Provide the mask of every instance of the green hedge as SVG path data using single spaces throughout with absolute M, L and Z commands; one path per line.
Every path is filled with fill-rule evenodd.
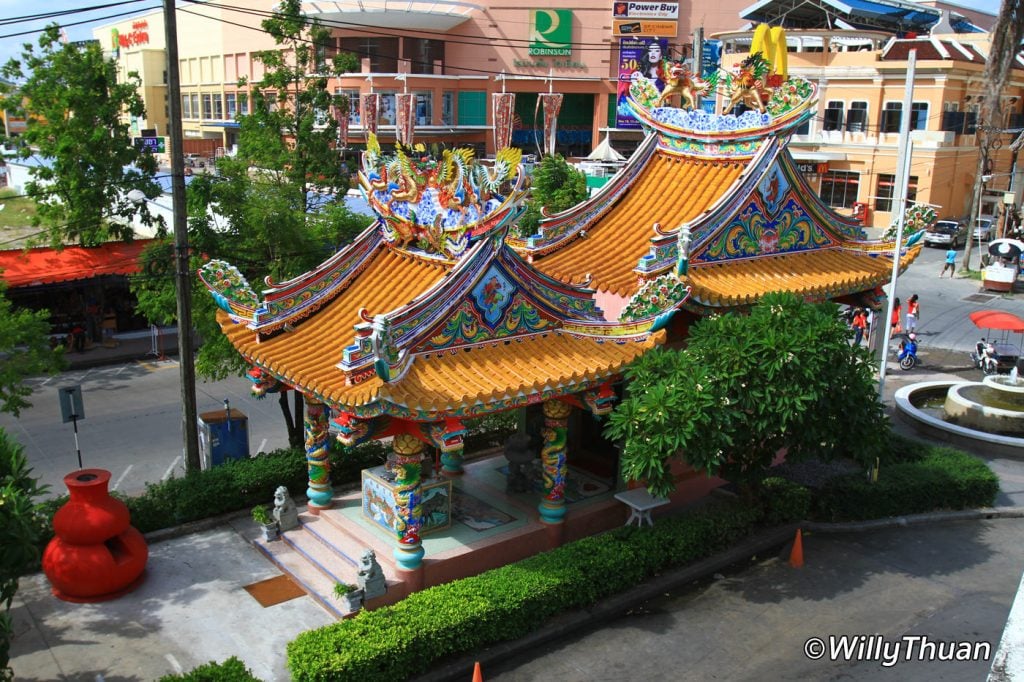
M 567 610 L 583 607 L 637 585 L 662 570 L 713 554 L 749 534 L 763 516 L 759 508 L 730 500 L 687 515 L 663 518 L 654 528 L 624 528 L 582 540 L 489 572 L 415 593 L 396 605 L 360 614 L 354 618 L 304 633 L 288 645 L 288 665 L 294 680 L 393 680 L 424 672 L 441 658 L 477 650 L 501 641 L 523 636 L 541 626 L 549 618 Z
M 261 680 L 253 675 L 237 657 L 231 657 L 222 663 L 212 662 L 202 665 L 186 673 L 161 677 L 158 682 L 175 682 L 179 681 L 192 682 L 261 682 Z
M 999 491 L 998 478 L 983 461 L 952 448 L 918 446 L 925 454 L 915 461 L 906 461 L 881 467 L 877 483 L 869 483 L 863 475 L 850 475 L 837 478 L 825 485 L 815 498 L 813 518 L 825 521 L 865 520 L 940 510 L 954 510 L 992 506 Z

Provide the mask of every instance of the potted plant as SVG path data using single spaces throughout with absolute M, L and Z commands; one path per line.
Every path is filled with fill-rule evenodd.
M 362 607 L 363 597 L 363 590 L 356 585 L 353 585 L 342 582 L 337 582 L 334 587 L 334 593 L 336 597 L 341 602 L 341 606 L 344 611 L 350 613 L 358 611 Z
M 279 527 L 277 523 L 273 518 L 267 505 L 260 504 L 253 507 L 251 513 L 255 522 L 261 526 L 265 540 L 270 541 L 277 539 L 279 536 Z

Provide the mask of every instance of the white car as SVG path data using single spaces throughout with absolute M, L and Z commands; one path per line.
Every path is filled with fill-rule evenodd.
M 972 239 L 977 240 L 990 241 L 993 236 L 995 225 L 994 217 L 983 216 L 976 219 L 975 227 L 972 234 Z

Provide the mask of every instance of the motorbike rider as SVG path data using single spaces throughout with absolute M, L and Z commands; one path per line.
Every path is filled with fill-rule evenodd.
M 998 366 L 998 359 L 994 344 L 983 338 L 976 344 L 975 361 L 977 367 L 988 373 L 994 373 Z
M 917 336 L 914 332 L 910 332 L 907 336 L 906 340 L 900 342 L 898 360 L 902 361 L 906 356 L 912 356 L 916 359 L 917 344 L 916 340 Z

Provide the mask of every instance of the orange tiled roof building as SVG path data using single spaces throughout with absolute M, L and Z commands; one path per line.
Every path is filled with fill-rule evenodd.
M 420 476 L 426 446 L 439 448 L 444 476 L 461 474 L 463 419 L 541 403 L 544 416 L 540 520 L 554 526 L 565 518 L 566 429 L 573 408 L 601 415 L 613 408 L 614 384 L 627 364 L 704 314 L 746 308 L 767 292 L 785 290 L 812 299 L 868 300 L 889 279 L 895 243 L 865 241 L 860 226 L 828 209 L 807 187 L 786 148 L 789 132 L 813 113 L 814 86 L 755 62 L 762 71 L 744 82 L 741 74 L 727 74 L 715 85 L 743 97 L 738 88 L 753 89 L 752 108 L 738 115 L 655 105 L 660 94 L 645 79 L 636 80 L 619 106 L 639 119 L 649 134 L 629 163 L 593 198 L 563 213 L 544 218 L 537 234 L 517 238 L 508 231 L 520 214 L 528 185 L 517 149 L 503 147 L 492 166 L 483 166 L 466 150 L 445 150 L 438 158 L 406 145 L 385 156 L 371 132 L 359 175 L 361 189 L 379 217 L 355 242 L 312 271 L 256 295 L 234 268 L 223 262 L 208 263 L 200 273 L 221 309 L 218 319 L 224 333 L 251 365 L 256 392 L 292 388 L 305 394 L 310 510 L 331 506 L 326 444 L 332 426 L 344 444 L 393 437 L 387 481 L 364 482 L 364 511 L 395 535 L 398 568 L 414 572 L 422 562 L 421 534 L 432 531 L 421 510 L 428 487 Z M 899 251 L 904 268 L 920 251 L 907 243 Z

